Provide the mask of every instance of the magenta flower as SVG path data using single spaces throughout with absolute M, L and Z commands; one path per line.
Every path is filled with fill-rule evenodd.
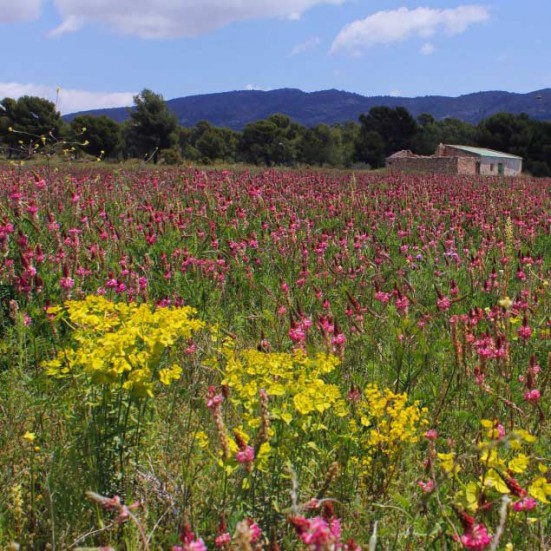
M 75 283 L 73 278 L 69 277 L 62 277 L 59 282 L 61 287 L 66 290 L 69 290 L 73 288 Z
M 533 403 L 537 403 L 540 400 L 541 396 L 540 391 L 537 389 L 531 389 L 533 390 L 529 390 L 524 393 L 524 399 L 529 402 Z
M 231 543 L 231 536 L 228 532 L 224 532 L 216 537 L 215 540 L 215 546 L 218 548 L 223 548 L 227 546 Z
M 434 442 L 438 436 L 438 434 L 436 430 L 434 429 L 431 429 L 427 430 L 424 436 L 429 440 L 433 440 Z
M 236 459 L 239 463 L 244 464 L 250 464 L 254 461 L 255 455 L 254 448 L 250 446 L 246 446 L 245 448 L 241 450 L 236 453 Z
M 425 482 L 421 480 L 418 481 L 418 485 L 424 493 L 429 493 L 433 491 L 435 485 L 433 480 L 431 479 L 430 479 L 426 482 Z
M 468 529 L 466 533 L 460 538 L 461 542 L 465 548 L 477 551 L 482 551 L 491 544 L 492 538 L 483 524 L 479 523 L 474 525 Z
M 536 499 L 527 497 L 523 499 L 514 503 L 512 507 L 515 512 L 528 511 L 534 509 L 537 505 Z
M 451 306 L 451 301 L 448 297 L 442 296 L 437 299 L 437 308 L 441 311 L 448 311 Z
M 223 395 L 217 394 L 214 386 L 210 386 L 207 395 L 206 400 L 206 404 L 209 409 L 214 410 L 218 408 L 224 399 Z

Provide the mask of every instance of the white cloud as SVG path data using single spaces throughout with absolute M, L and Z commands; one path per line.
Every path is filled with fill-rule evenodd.
M 279 17 L 297 19 L 303 13 L 314 6 L 324 4 L 341 4 L 346 0 L 115 0 L 54 0 L 54 4 L 62 18 L 62 24 L 50 34 L 57 35 L 74 31 L 87 23 L 103 23 L 119 32 L 144 38 L 162 38 L 198 36 L 234 22 L 254 19 Z
M 463 33 L 470 25 L 484 21 L 489 18 L 489 12 L 487 8 L 477 5 L 465 5 L 454 8 L 446 9 L 436 9 L 421 7 L 411 10 L 404 7 L 394 10 L 380 11 L 362 20 L 357 20 L 345 26 L 335 39 L 331 47 L 331 53 L 343 51 L 356 55 L 373 46 L 389 44 L 402 41 L 412 37 L 428 38 L 440 33 L 451 35 Z
M 56 103 L 59 111 L 63 114 L 92 109 L 114 107 L 129 106 L 133 104 L 133 97 L 136 93 L 124 92 L 93 92 L 75 89 L 63 89 L 45 85 L 27 84 L 12 82 L 0 82 L 0 98 L 9 97 L 16 99 L 25 95 L 38 96 L 47 99 Z
M 245 86 L 245 90 L 250 91 L 266 91 L 266 89 L 262 87 L 252 84 L 248 84 Z
M 388 96 L 393 97 L 404 97 L 404 94 L 401 90 L 395 89 L 388 92 Z
M 52 37 L 74 32 L 78 31 L 85 23 L 85 21 L 82 17 L 70 15 L 62 21 L 62 23 L 57 27 L 51 30 L 48 34 L 48 36 Z
M 296 45 L 291 51 L 290 55 L 293 56 L 305 53 L 313 50 L 317 48 L 317 46 L 321 43 L 321 39 L 315 36 L 308 39 L 301 43 Z
M 35 19 L 39 17 L 41 13 L 42 4 L 42 0 L 0 0 L 0 23 L 10 23 Z
M 434 45 L 430 42 L 426 42 L 420 49 L 420 53 L 424 55 L 429 55 L 433 53 L 434 53 L 435 49 Z

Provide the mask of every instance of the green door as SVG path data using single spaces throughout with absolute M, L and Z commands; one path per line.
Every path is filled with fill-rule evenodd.
M 504 167 L 503 163 L 498 163 L 498 173 L 499 175 L 503 175 L 504 173 Z

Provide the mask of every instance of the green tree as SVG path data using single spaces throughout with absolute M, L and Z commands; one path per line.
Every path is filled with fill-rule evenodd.
M 128 149 L 131 155 L 150 157 L 156 164 L 160 150 L 168 149 L 178 143 L 178 121 L 175 115 L 170 112 L 162 96 L 148 89 L 144 89 L 134 99 L 134 108 L 131 112 L 129 122 L 126 128 L 125 137 Z
M 478 126 L 477 131 L 477 140 L 479 145 L 525 157 L 533 139 L 535 126 L 527 114 L 516 115 L 508 113 L 499 113 L 484 119 Z
M 285 165 L 290 166 L 296 163 L 302 135 L 304 128 L 292 121 L 287 115 L 279 114 L 274 114 L 267 119 L 248 124 L 245 128 L 239 141 L 238 150 L 241 157 L 244 161 L 254 164 L 263 164 L 267 166 L 278 165 Z
M 341 150 L 341 135 L 338 129 L 332 128 L 324 124 L 319 124 L 313 128 L 305 129 L 302 137 L 300 151 L 300 161 L 308 164 L 321 166 L 325 165 L 336 166 L 342 163 Z
M 386 145 L 384 139 L 377 131 L 371 130 L 366 130 L 365 127 L 362 127 L 355 145 L 356 145 L 356 153 L 355 157 L 357 161 L 364 162 L 370 165 L 371 168 L 379 168 L 385 166 L 385 157 Z
M 345 167 L 350 168 L 356 160 L 356 144 L 358 140 L 360 131 L 360 125 L 352 121 L 342 124 L 338 124 L 333 127 L 334 131 L 338 133 L 340 146 L 340 164 Z
M 96 117 L 91 115 L 78 115 L 71 122 L 71 138 L 74 142 L 87 144 L 81 146 L 83 151 L 97 157 L 114 157 L 119 153 L 122 146 L 122 139 L 121 126 L 108 117 L 104 115 Z
M 362 114 L 359 118 L 361 125 L 360 140 L 366 140 L 367 136 L 372 143 L 375 137 L 369 132 L 376 132 L 382 139 L 384 143 L 384 152 L 386 156 L 403 149 L 411 149 L 413 139 L 417 131 L 417 123 L 408 111 L 403 107 L 390 108 L 385 106 L 371 108 L 368 115 Z
M 29 157 L 46 146 L 56 142 L 60 139 L 63 122 L 59 113 L 54 103 L 43 98 L 32 96 L 23 96 L 16 101 L 10 98 L 4 98 L 1 103 L 2 107 L 2 117 L 3 141 L 8 147 L 11 153 L 23 157 Z
M 431 114 L 422 114 L 417 118 L 418 128 L 416 133 L 412 140 L 411 148 L 415 153 L 423 155 L 429 155 L 433 154 L 440 143 L 471 145 L 476 143 L 476 128 L 472 125 L 458 119 L 446 118 L 437 122 Z
M 228 161 L 235 160 L 238 137 L 237 133 L 227 128 L 220 128 L 212 126 L 206 121 L 200 121 L 193 130 L 191 138 L 194 148 L 198 151 L 199 157 L 209 161 L 219 160 Z

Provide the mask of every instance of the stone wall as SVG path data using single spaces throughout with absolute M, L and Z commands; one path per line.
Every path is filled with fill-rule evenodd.
M 438 157 L 434 157 L 402 157 L 387 160 L 387 165 L 390 169 L 398 171 L 421 172 L 426 172 L 451 175 L 464 174 L 477 174 L 477 159 L 472 157 L 454 157 L 448 156 Z
M 457 174 L 470 175 L 476 175 L 479 171 L 479 160 L 475 157 L 456 157 L 457 161 Z

